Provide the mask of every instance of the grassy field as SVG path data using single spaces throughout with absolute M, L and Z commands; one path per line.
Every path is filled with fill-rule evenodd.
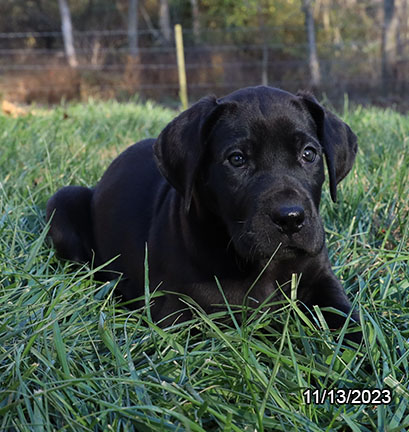
M 0 431 L 238 431 L 404 431 L 409 429 L 409 239 L 409 118 L 390 111 L 363 108 L 345 109 L 343 116 L 359 137 L 360 151 L 353 171 L 340 187 L 338 203 L 332 205 L 326 186 L 322 207 L 330 253 L 338 277 L 343 280 L 349 296 L 359 306 L 363 323 L 364 341 L 359 350 L 345 349 L 327 329 L 304 322 L 290 302 L 280 313 L 249 318 L 241 327 L 226 327 L 197 312 L 193 322 L 163 331 L 150 322 L 146 311 L 130 312 L 118 306 L 113 298 L 114 282 L 103 284 L 96 282 L 90 269 L 57 260 L 45 232 L 45 200 L 61 186 L 70 184 L 93 185 L 111 160 L 123 149 L 136 140 L 156 135 L 176 113 L 150 104 L 90 103 L 86 105 L 70 105 L 17 118 L 0 117 Z M 332 403 L 329 397 L 321 404 L 306 404 L 303 390 L 376 389 L 392 390 L 390 404 L 352 404 Z

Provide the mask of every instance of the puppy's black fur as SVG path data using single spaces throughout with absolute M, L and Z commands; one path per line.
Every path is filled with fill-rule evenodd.
M 349 127 L 333 114 L 326 110 L 308 93 L 292 94 L 278 89 L 260 86 L 242 89 L 222 98 L 206 97 L 181 114 L 165 127 L 157 139 L 147 139 L 130 147 L 115 159 L 94 189 L 70 186 L 60 190 L 47 202 L 47 219 L 52 216 L 50 233 L 60 257 L 85 263 L 93 258 L 97 266 L 118 256 L 108 267 L 114 274 L 123 273 L 118 289 L 124 300 L 130 300 L 143 295 L 145 243 L 148 247 L 150 285 L 170 291 L 188 294 L 207 311 L 224 302 L 214 279 L 217 275 L 229 303 L 242 305 L 246 293 L 274 252 L 275 256 L 250 293 L 251 297 L 260 302 L 273 294 L 274 299 L 282 296 L 279 285 L 288 292 L 292 273 L 302 274 L 297 296 L 307 306 L 333 307 L 345 313 L 350 312 L 351 306 L 340 283 L 332 273 L 324 240 L 324 229 L 318 212 L 324 175 L 324 158 L 328 168 L 331 197 L 336 200 L 336 185 L 350 172 L 357 150 L 357 140 Z M 160 320 L 184 306 L 176 295 L 166 295 L 157 299 L 152 309 L 153 319 Z M 345 320 L 340 315 L 327 312 L 325 316 L 331 329 L 340 327 Z M 352 333 L 349 338 L 360 341 L 360 333 Z M 352 317 L 358 322 L 358 315 L 353 311 Z

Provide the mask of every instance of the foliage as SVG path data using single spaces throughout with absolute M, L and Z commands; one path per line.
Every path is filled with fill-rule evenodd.
M 305 43 L 304 20 L 301 0 L 266 0 L 262 1 L 252 0 L 198 0 L 203 43 L 212 37 L 212 32 L 239 29 L 241 42 L 258 43 L 257 38 L 261 27 L 273 27 L 275 31 L 269 39 L 270 44 L 276 42 L 287 43 Z M 371 1 L 359 2 L 340 2 L 336 0 L 323 0 L 316 3 L 315 14 L 319 29 L 319 42 L 324 43 L 340 43 L 358 40 L 368 41 L 379 36 L 379 25 L 381 21 L 379 5 Z M 0 7 L 0 27 L 2 32 L 37 32 L 42 31 L 55 32 L 60 30 L 60 16 L 56 0 L 2 0 Z M 128 0 L 70 0 L 69 4 L 74 27 L 76 31 L 119 29 L 126 30 Z M 159 0 L 145 0 L 139 2 L 139 26 L 141 30 L 151 30 L 151 26 L 158 27 Z M 181 23 L 185 29 L 192 29 L 192 13 L 190 1 L 184 0 L 169 0 L 169 6 L 173 24 Z M 42 45 L 44 41 L 40 38 L 26 42 Z M 405 33 L 400 37 L 406 37 Z
M 384 21 L 382 2 L 347 0 L 323 0 L 312 2 L 315 23 L 316 45 L 321 82 L 312 82 L 308 59 L 312 47 L 307 40 L 302 0 L 196 0 L 198 7 L 197 18 L 193 17 L 191 0 L 163 0 L 169 3 L 170 27 L 179 22 L 183 27 L 189 91 L 194 98 L 223 89 L 227 92 L 236 87 L 267 82 L 294 90 L 313 87 L 317 94 L 327 93 L 333 99 L 342 100 L 343 93 L 348 92 L 355 101 L 384 104 L 387 97 L 402 109 L 407 109 L 408 46 L 408 8 L 405 2 L 383 1 L 394 5 L 393 24 L 388 27 Z M 138 38 L 139 56 L 137 60 L 130 58 L 128 27 L 128 0 L 69 0 L 74 34 L 74 45 L 79 68 L 63 70 L 66 64 L 58 3 L 54 0 L 1 0 L 0 5 L 0 37 L 2 52 L 0 59 L 0 96 L 9 100 L 30 103 L 34 101 L 52 103 L 65 99 L 86 100 L 89 96 L 105 98 L 114 97 L 123 98 L 135 92 L 162 102 L 177 98 L 177 73 L 173 41 L 163 36 L 159 18 L 160 0 L 138 0 Z M 385 39 L 391 47 L 386 50 Z M 70 80 L 62 75 L 73 75 Z
M 338 338 L 318 323 L 306 323 L 291 302 L 284 305 L 281 313 L 249 316 L 244 325 L 229 327 L 202 314 L 196 305 L 194 321 L 163 331 L 150 321 L 146 310 L 130 312 L 120 307 L 113 297 L 114 282 L 104 284 L 94 281 L 92 269 L 57 260 L 50 243 L 45 237 L 44 209 L 47 198 L 61 186 L 69 184 L 93 185 L 114 156 L 133 141 L 156 135 L 176 113 L 148 104 L 90 103 L 83 105 L 60 106 L 50 111 L 39 109 L 31 115 L 14 119 L 0 116 L 2 149 L 0 163 L 0 430 L 61 430 L 84 431 L 95 430 L 290 431 L 371 431 L 375 430 L 402 431 L 409 427 L 408 364 L 409 281 L 408 268 L 409 156 L 406 151 L 409 119 L 392 111 L 360 108 L 345 109 L 344 117 L 360 137 L 360 150 L 354 171 L 340 186 L 338 205 L 333 205 L 325 191 L 322 208 L 331 255 L 337 275 L 343 279 L 349 295 L 360 308 L 363 321 L 364 343 L 359 349 L 346 349 Z M 302 389 L 371 389 L 392 388 L 393 399 L 390 405 L 331 405 L 328 400 L 322 405 L 306 404 L 302 396 Z

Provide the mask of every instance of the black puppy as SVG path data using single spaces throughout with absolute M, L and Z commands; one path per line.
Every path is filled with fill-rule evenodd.
M 148 246 L 150 286 L 189 295 L 208 312 L 224 301 L 215 281 L 216 275 L 230 304 L 242 304 L 248 291 L 274 252 L 274 258 L 248 294 L 259 303 L 269 297 L 280 299 L 283 289 L 288 295 L 292 273 L 302 274 L 297 293 L 299 299 L 307 306 L 333 307 L 348 314 L 352 308 L 340 283 L 333 275 L 324 241 L 324 230 L 318 211 L 324 175 L 324 157 L 328 168 L 331 197 L 336 200 L 336 185 L 350 172 L 357 150 L 357 138 L 345 123 L 321 106 L 311 95 L 304 93 L 296 95 L 274 88 L 261 86 L 242 89 L 222 98 L 206 97 L 181 114 L 165 127 L 157 139 L 144 140 L 130 147 L 114 160 L 94 189 L 71 186 L 59 190 L 47 203 L 47 218 L 52 217 L 50 233 L 60 257 L 81 262 L 94 260 L 97 266 L 118 256 L 108 267 L 114 277 L 124 274 L 117 288 L 125 301 L 143 296 L 145 243 Z M 176 295 L 167 294 L 156 299 L 152 309 L 153 318 L 159 321 L 185 306 Z M 338 328 L 345 322 L 340 314 L 324 312 L 329 328 Z M 350 337 L 359 342 L 361 334 L 353 333 Z M 352 317 L 359 322 L 357 313 L 353 312 Z

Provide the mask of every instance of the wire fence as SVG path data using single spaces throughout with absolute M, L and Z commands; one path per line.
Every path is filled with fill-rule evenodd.
M 137 94 L 170 103 L 178 99 L 178 85 L 176 51 L 172 41 L 163 41 L 158 30 L 152 29 L 138 32 L 138 57 L 129 56 L 127 32 L 123 30 L 106 30 L 74 32 L 78 68 L 73 69 L 68 66 L 65 57 L 61 32 L 34 32 L 0 33 L 0 92 L 4 97 L 19 101 L 57 102 L 62 99 L 82 99 L 92 97 L 127 99 Z M 200 44 L 196 41 L 192 29 L 184 30 L 186 66 L 189 98 L 192 100 L 210 93 L 221 95 L 243 86 L 265 84 L 281 87 L 291 91 L 309 87 L 310 81 L 308 69 L 308 45 L 302 42 L 302 28 L 291 29 L 295 34 L 293 43 L 283 43 L 278 36 L 284 29 L 271 27 L 262 29 L 231 29 L 223 31 L 202 30 Z M 405 46 L 396 62 L 386 96 L 383 87 L 385 83 L 382 79 L 381 34 L 370 35 L 364 40 L 349 40 L 332 44 L 318 43 L 321 78 L 319 93 L 324 93 L 335 103 L 349 93 L 351 99 L 373 102 L 387 96 L 400 102 L 408 99 L 409 69 L 409 55 Z

